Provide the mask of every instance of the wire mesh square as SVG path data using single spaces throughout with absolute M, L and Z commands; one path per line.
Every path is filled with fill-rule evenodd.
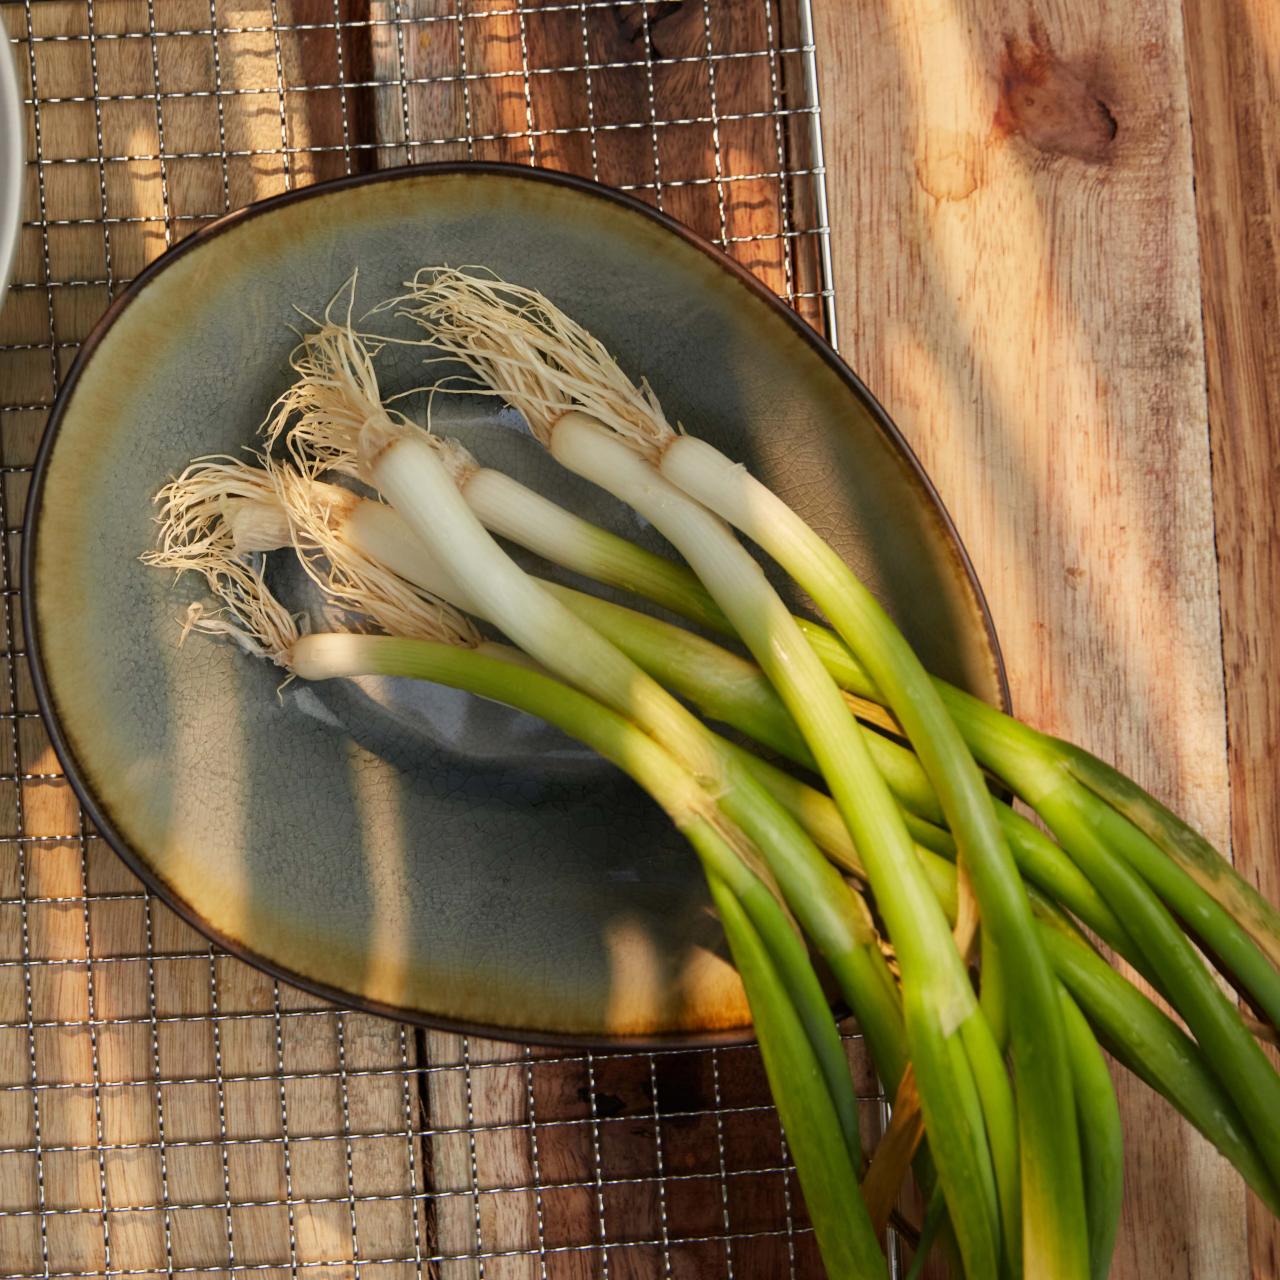
M 821 1275 L 821 1269 L 757 1053 L 752 1049 L 607 1055 L 544 1050 L 420 1030 L 333 1008 L 218 953 L 138 884 L 81 815 L 38 718 L 19 630 L 16 569 L 28 479 L 48 410 L 82 340 L 123 285 L 174 242 L 246 202 L 330 177 L 431 160 L 501 160 L 573 171 L 632 191 L 722 246 L 819 327 L 832 321 L 812 39 L 805 0 L 28 0 L 0 4 L 23 88 L 28 131 L 25 220 L 0 331 L 0 511 L 5 641 L 0 659 L 0 1276 L 285 1275 L 580 1280 L 590 1277 Z M 874 1124 L 877 1095 L 855 1038 L 849 1041 Z

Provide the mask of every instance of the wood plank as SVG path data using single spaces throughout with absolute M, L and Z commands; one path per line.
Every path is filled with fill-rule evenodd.
M 816 6 L 840 324 L 845 354 L 889 408 L 934 477 L 973 555 L 1003 642 L 1018 712 L 1032 722 L 1085 743 L 1170 800 L 1218 842 L 1228 837 L 1224 718 L 1182 13 L 1171 0 L 1035 6 L 996 0 L 917 0 L 848 5 L 826 0 Z M 1124 1278 L 1239 1275 L 1245 1271 L 1244 1195 L 1230 1168 L 1140 1084 L 1121 1081 L 1127 1140 L 1127 1199 L 1114 1275 Z
M 0 1204 L 31 1216 L 6 1218 L 0 1237 L 0 1269 L 77 1272 L 117 1268 L 158 1276 L 173 1268 L 263 1265 L 269 1278 L 310 1262 L 337 1263 L 327 1273 L 340 1274 L 356 1255 L 412 1258 L 420 1224 L 421 1164 L 412 1047 L 395 1024 L 337 1012 L 230 959 L 215 959 L 202 939 L 143 891 L 106 846 L 87 832 L 34 710 L 29 682 L 21 665 L 16 670 L 17 740 L 6 734 L 4 772 L 29 775 L 0 785 L 6 834 L 26 841 L 2 849 L 9 895 L 38 900 L 6 911 L 7 960 L 26 922 L 33 964 L 28 985 L 18 964 L 3 970 L 3 1020 L 0 1067 L 8 1091 L 0 1117 L 0 1147 L 17 1148 L 0 1163 Z M 40 97 L 90 97 L 95 84 L 110 101 L 41 104 L 41 158 L 87 158 L 89 163 L 45 168 L 42 192 L 50 226 L 41 248 L 53 280 L 94 282 L 29 293 L 42 307 L 5 313 L 28 327 L 6 341 L 48 340 L 49 310 L 59 350 L 38 352 L 49 392 L 90 325 L 125 279 L 213 214 L 297 182 L 345 170 L 343 146 L 360 126 L 359 106 L 337 91 L 284 96 L 289 121 L 282 135 L 269 3 L 218 3 L 219 23 L 269 31 L 232 35 L 153 36 L 142 0 L 99 0 L 91 29 L 84 5 L 55 3 L 34 8 L 36 35 L 95 37 L 38 44 L 35 65 Z M 362 75 L 357 49 L 324 26 L 281 39 L 280 65 L 299 82 L 339 83 Z M 156 12 L 164 28 L 208 32 L 209 0 L 172 0 Z M 5 423 L 5 464 L 29 466 L 39 424 Z M 289 20 L 322 24 L 350 7 L 300 0 Z M 6 523 L 12 528 L 24 494 L 6 475 Z M 257 153 L 226 161 L 215 154 L 223 137 L 228 148 Z M 36 391 L 38 370 L 27 354 L 26 375 Z M 171 96 L 156 100 L 156 69 Z M 22 1029 L 28 998 L 36 1029 Z M 42 1087 L 31 1090 L 32 1057 Z M 127 31 L 142 38 L 103 39 Z
M 459 22 L 453 0 L 417 0 L 407 4 L 399 0 L 371 0 L 370 17 L 375 23 L 370 40 L 371 77 L 379 86 L 374 92 L 375 103 L 374 140 L 379 144 L 376 167 L 385 168 L 402 164 L 467 159 L 466 130 L 466 98 L 458 75 L 460 61 Z
M 1280 451 L 1280 237 L 1280 10 L 1266 3 L 1227 4 L 1214 0 L 1186 0 L 1184 7 L 1198 214 L 1227 706 L 1233 845 L 1236 863 L 1271 901 L 1280 901 L 1280 800 L 1274 783 L 1274 762 L 1280 749 L 1280 644 L 1273 621 L 1280 596 L 1280 540 L 1274 518 Z M 1250 1262 L 1257 1280 L 1280 1274 L 1280 1224 L 1251 1197 L 1249 1206 Z
M 493 1280 L 521 1280 L 538 1275 L 539 1226 L 528 1121 L 529 1083 L 521 1049 L 480 1038 L 433 1032 L 426 1035 L 428 1075 L 428 1110 L 431 1128 L 431 1183 L 436 1247 L 443 1260 L 439 1265 L 440 1280 L 461 1280 L 482 1275 Z M 482 1264 L 475 1255 L 487 1256 Z

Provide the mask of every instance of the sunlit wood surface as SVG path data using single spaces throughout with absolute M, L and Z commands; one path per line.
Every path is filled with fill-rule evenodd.
M 1024 718 L 1095 748 L 1200 824 L 1275 900 L 1280 886 L 1280 823 L 1275 772 L 1280 740 L 1280 545 L 1276 533 L 1280 390 L 1280 9 L 1266 0 L 1157 0 L 1024 3 L 1019 0 L 819 0 L 818 29 L 841 346 L 918 450 L 962 532 L 988 596 L 1007 659 L 1015 707 Z M 1228 1165 L 1140 1084 L 1123 1079 L 1128 1191 L 1114 1275 L 1127 1279 L 1280 1275 L 1274 1224 L 1247 1199 Z

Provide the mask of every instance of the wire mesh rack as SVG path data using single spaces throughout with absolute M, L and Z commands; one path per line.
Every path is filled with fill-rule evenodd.
M 5 644 L 0 675 L 0 1276 L 276 1275 L 493 1277 L 814 1276 L 822 1273 L 757 1054 L 750 1048 L 608 1055 L 552 1052 L 414 1029 L 329 1006 L 220 954 L 146 893 L 91 829 L 62 775 L 36 710 L 18 623 L 18 538 L 29 473 L 48 411 L 81 341 L 121 286 L 170 244 L 247 201 L 341 174 L 433 160 L 498 159 L 572 170 L 637 193 L 725 248 L 834 338 L 813 42 L 806 0 L 540 3 L 526 0 L 8 0 L 0 8 L 26 97 L 28 151 L 26 213 L 13 283 L 0 318 L 0 502 Z M 872 1123 L 878 1118 L 875 1085 L 851 1040 Z

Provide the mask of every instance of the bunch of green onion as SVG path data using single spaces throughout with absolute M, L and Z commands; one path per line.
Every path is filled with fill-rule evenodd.
M 503 702 L 552 722 L 626 771 L 671 817 L 700 860 L 752 1013 L 765 1065 L 829 1276 L 885 1277 L 881 1238 L 909 1164 L 927 1203 L 912 1270 L 937 1246 L 966 1277 L 1105 1277 L 1117 1234 L 1122 1188 L 1120 1119 L 1101 1043 L 1184 1114 L 1228 1158 L 1272 1212 L 1280 1212 L 1280 1078 L 1260 1046 L 1280 1022 L 1280 915 L 1204 840 L 1134 784 L 1084 751 L 1043 735 L 928 674 L 883 609 L 840 558 L 778 497 L 706 442 L 670 426 L 651 387 L 631 380 L 598 341 L 540 294 L 481 274 L 425 270 L 383 308 L 420 327 L 424 348 L 467 365 L 479 387 L 508 401 L 561 464 L 632 506 L 686 561 L 669 561 L 586 522 L 382 403 L 375 363 L 384 344 L 328 317 L 294 352 L 295 382 L 268 415 L 260 457 L 199 460 L 161 492 L 161 543 L 149 562 L 203 574 L 221 609 L 193 608 L 187 627 L 225 634 L 305 680 L 376 674 L 431 680 Z M 826 964 L 897 1104 L 889 1132 L 871 1159 L 861 1150 L 853 1083 L 810 949 Z M 260 555 L 295 553 L 326 596 L 363 621 L 357 631 L 305 634 L 268 590 Z M 499 536 L 595 583 L 638 596 L 743 649 L 522 570 L 495 539 Z M 821 609 L 830 627 L 790 614 L 738 534 L 770 556 Z M 1102 959 L 1090 934 L 1133 966 L 1177 1016 L 1176 1022 Z M 797 766 L 797 777 L 718 735 L 689 706 Z M 1051 836 L 992 793 L 992 780 L 1034 809 Z M 1219 975 L 1235 987 L 1252 1013 L 1225 995 Z M 483 639 L 477 621 L 501 633 L 510 644 Z

